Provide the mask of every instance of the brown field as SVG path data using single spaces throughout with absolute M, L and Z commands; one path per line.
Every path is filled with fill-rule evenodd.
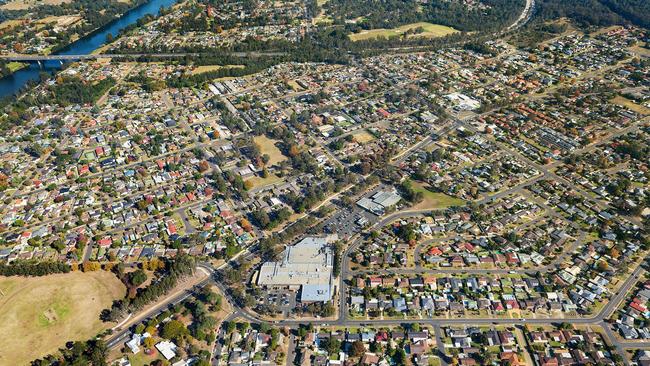
M 69 26 L 81 20 L 81 16 L 71 15 L 65 15 L 63 16 L 49 16 L 41 19 L 36 22 L 38 23 L 45 24 L 52 23 L 56 23 L 57 26 L 63 26 L 61 27 Z
M 125 286 L 110 272 L 99 271 L 89 273 L 75 272 L 37 277 L 0 277 L 0 332 L 3 336 L 0 345 L 0 365 L 24 365 L 35 359 L 55 352 L 68 341 L 89 339 L 108 327 L 99 318 L 100 311 L 110 306 L 113 300 L 124 296 Z
M 263 136 L 255 136 L 254 141 L 259 147 L 262 155 L 267 154 L 271 157 L 270 158 L 268 165 L 273 165 L 283 161 L 287 159 L 287 157 L 283 155 L 281 151 L 275 146 L 276 140 L 269 139 L 268 137 L 261 135 Z
M 207 72 L 221 70 L 219 69 L 226 68 L 242 68 L 245 66 L 243 65 L 202 65 L 204 66 L 199 66 L 192 70 L 191 73 L 193 75 L 199 74 Z
M 629 49 L 636 53 L 644 57 L 650 57 L 650 50 L 645 43 L 641 42 L 640 44 L 632 47 Z
M 294 80 L 290 80 L 285 83 L 294 91 L 300 91 L 305 90 Z
M 375 139 L 375 137 L 367 131 L 365 130 L 360 130 L 362 131 L 354 132 L 353 135 L 354 139 L 360 144 L 365 144 Z
M 7 28 L 11 28 L 22 24 L 23 22 L 24 21 L 19 19 L 16 19 L 12 20 L 7 20 L 0 23 L 0 30 Z
M 618 96 L 611 100 L 615 104 L 623 106 L 637 113 L 644 115 L 650 115 L 650 108 L 640 105 L 626 98 L 619 96 Z
M 73 0 L 44 0 L 40 1 L 34 0 L 12 0 L 1 6 L 0 5 L 0 10 L 24 10 L 42 5 L 58 5 L 71 2 Z

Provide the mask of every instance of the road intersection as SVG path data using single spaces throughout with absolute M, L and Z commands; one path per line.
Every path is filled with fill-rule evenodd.
M 411 323 L 427 324 L 433 327 L 439 354 L 445 353 L 441 326 L 456 325 L 508 325 L 512 326 L 541 325 L 566 322 L 576 325 L 593 325 L 602 327 L 610 343 L 623 355 L 626 348 L 647 348 L 650 344 L 642 342 L 622 342 L 614 333 L 607 321 L 624 299 L 645 271 L 643 264 L 639 264 L 611 295 L 607 303 L 592 316 L 533 318 L 514 318 L 496 317 L 478 318 L 456 317 L 438 318 L 434 317 L 414 319 L 403 318 L 383 319 L 358 319 L 350 317 L 348 309 L 348 285 L 345 281 L 356 273 L 378 272 L 400 274 L 444 273 L 483 274 L 522 274 L 534 272 L 548 272 L 557 268 L 577 249 L 586 242 L 583 232 L 559 255 L 548 264 L 532 269 L 475 269 L 471 268 L 449 269 L 428 269 L 419 265 L 414 268 L 401 268 L 373 270 L 351 270 L 349 256 L 365 241 L 361 234 L 354 235 L 348 242 L 350 243 L 342 255 L 342 265 L 338 291 L 339 313 L 338 318 L 331 320 L 280 319 L 276 320 L 266 319 L 240 306 L 229 296 L 227 288 L 219 280 L 216 272 L 226 269 L 239 262 L 251 259 L 259 248 L 254 245 L 242 251 L 234 258 L 218 267 L 214 267 L 208 263 L 200 263 L 200 267 L 210 271 L 209 278 L 199 283 L 192 289 L 166 300 L 138 317 L 146 319 L 155 316 L 168 307 L 183 301 L 190 297 L 201 287 L 211 285 L 216 286 L 233 305 L 235 310 L 226 320 L 242 319 L 252 323 L 267 323 L 279 326 L 294 327 L 307 323 L 323 326 L 373 327 L 395 326 Z M 589 197 L 588 193 L 563 177 L 558 175 L 554 170 L 558 163 L 542 165 L 531 160 L 506 144 L 492 137 L 488 138 L 498 146 L 500 151 L 517 159 L 538 170 L 539 174 L 513 187 L 475 201 L 477 205 L 489 203 L 512 194 L 521 194 L 530 198 L 525 188 L 537 182 L 547 179 L 555 180 L 566 184 L 582 196 Z M 393 213 L 381 218 L 366 231 L 381 228 L 397 220 L 423 216 L 436 211 L 429 209 L 423 210 L 405 210 Z M 432 138 L 427 136 L 392 159 L 391 164 L 398 166 L 407 160 L 413 152 L 425 147 L 432 142 Z M 476 128 L 469 123 L 460 119 L 454 119 L 448 126 L 439 131 L 438 135 L 444 135 L 461 127 L 476 133 Z M 528 0 L 523 14 L 508 30 L 516 29 L 527 21 L 534 11 L 535 5 L 534 0 Z M 109 347 L 115 347 L 124 341 L 130 333 L 128 329 L 117 328 L 108 342 Z M 625 129 L 614 132 L 599 142 L 607 141 L 637 128 L 644 120 Z M 537 202 L 544 208 L 547 214 L 566 220 L 558 212 L 542 203 Z M 214 361 L 220 354 L 222 349 L 216 345 L 213 351 Z M 328 204 L 342 193 L 338 193 L 320 205 Z M 595 143 L 577 152 L 587 152 L 595 146 Z M 607 208 L 603 202 L 596 202 L 603 209 Z M 426 246 L 428 241 L 419 245 Z M 203 147 L 197 142 L 196 146 Z M 573 227 L 578 226 L 570 222 Z M 401 84 L 394 87 L 405 86 Z

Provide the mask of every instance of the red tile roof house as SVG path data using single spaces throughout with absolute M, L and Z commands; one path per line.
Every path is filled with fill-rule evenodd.
M 101 247 L 110 247 L 110 246 L 112 243 L 112 239 L 110 236 L 106 236 L 98 241 L 98 245 Z
M 443 254 L 443 252 L 437 247 L 432 247 L 428 252 L 429 255 L 439 256 Z
M 548 341 L 547 337 L 546 336 L 543 332 L 534 331 L 530 333 L 530 338 L 533 343 L 547 343 Z
M 514 309 L 519 309 L 519 305 L 517 301 L 515 300 L 507 300 L 505 301 L 507 309 L 511 310 Z
M 389 338 L 389 336 L 387 332 L 385 331 L 380 331 L 376 333 L 375 340 L 377 342 L 387 342 Z
M 382 281 L 382 285 L 385 287 L 394 287 L 396 282 L 396 279 L 391 277 L 387 278 L 384 278 Z
M 539 354 L 539 364 L 542 366 L 558 366 L 559 362 L 557 358 L 553 357 L 549 357 L 545 355 L 541 354 Z
M 505 309 L 503 305 L 500 301 L 496 301 L 494 302 L 493 303 L 493 310 L 496 311 L 501 312 L 505 311 Z
M 642 313 L 644 313 L 648 310 L 644 304 L 637 298 L 636 298 L 630 303 L 630 307 Z
M 370 277 L 369 280 L 369 284 L 371 288 L 374 288 L 378 286 L 382 285 L 382 279 L 379 277 Z
M 516 254 L 517 253 L 509 252 L 507 253 L 506 254 L 506 259 L 508 264 L 515 264 L 515 265 L 519 263 L 519 260 Z
M 501 362 L 501 363 L 505 365 L 516 366 L 522 365 L 521 364 L 516 353 L 512 352 L 502 352 L 500 356 Z
M 30 231 L 26 231 L 21 234 L 21 242 L 22 242 L 26 243 L 32 236 L 32 232 Z
M 166 222 L 167 230 L 168 235 L 172 235 L 177 233 L 177 229 L 174 222 L 171 220 L 170 220 Z
M 469 357 L 466 357 L 459 360 L 460 365 L 468 366 L 472 366 L 477 365 L 477 361 L 473 358 Z

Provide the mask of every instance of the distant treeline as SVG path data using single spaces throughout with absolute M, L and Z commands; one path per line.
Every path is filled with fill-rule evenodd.
M 353 19 L 359 19 L 353 26 L 363 29 L 392 28 L 411 23 L 428 22 L 449 26 L 464 31 L 492 31 L 500 29 L 514 22 L 524 8 L 525 0 L 485 0 L 481 1 L 487 8 L 476 7 L 471 9 L 462 3 L 444 0 L 433 0 L 426 2 L 422 2 L 414 0 L 386 0 L 379 2 L 372 0 L 330 0 L 324 6 L 327 14 L 334 20 L 334 24 L 346 25 L 346 20 Z
M 555 19 L 563 17 L 569 18 L 581 26 L 609 26 L 609 25 L 630 23 L 645 27 L 650 27 L 650 1 L 646 0 L 574 0 L 570 1 L 564 0 L 541 0 L 537 2 L 537 14 L 541 20 Z

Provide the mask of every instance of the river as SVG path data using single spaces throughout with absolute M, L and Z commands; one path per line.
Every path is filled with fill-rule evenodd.
M 180 0 L 151 0 L 146 3 L 129 11 L 95 32 L 72 43 L 54 54 L 70 55 L 71 54 L 78 55 L 91 53 L 98 48 L 106 44 L 106 38 L 109 33 L 115 36 L 122 30 L 130 25 L 135 23 L 141 18 L 148 14 L 154 15 L 158 15 L 161 7 L 170 7 Z M 36 63 L 30 63 L 29 67 L 26 67 L 4 78 L 0 79 L 0 98 L 16 94 L 30 81 L 38 80 L 42 71 L 52 72 L 61 68 L 60 61 L 46 61 L 40 66 Z

